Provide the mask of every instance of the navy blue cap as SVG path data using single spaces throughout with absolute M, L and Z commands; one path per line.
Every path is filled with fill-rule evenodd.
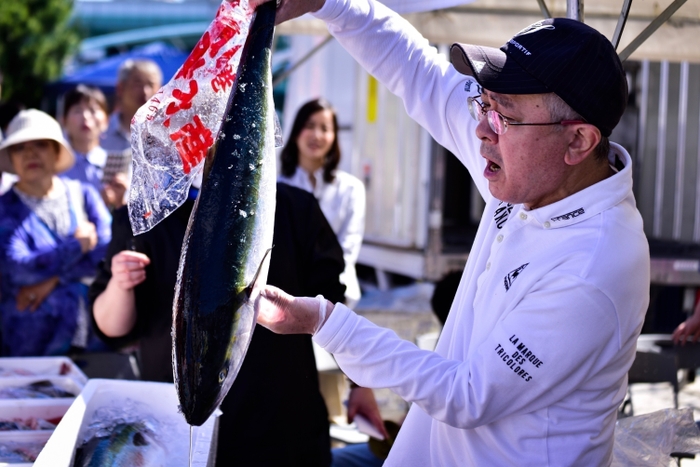
M 451 61 L 456 70 L 464 74 L 473 76 L 484 89 L 503 94 L 528 94 L 555 93 L 588 122 L 599 128 L 603 136 L 609 136 L 624 112 L 628 98 L 627 79 L 620 60 L 610 41 L 597 31 L 581 22 L 566 18 L 553 18 L 540 21 L 529 26 L 518 33 L 499 49 L 465 44 L 453 44 L 451 48 Z

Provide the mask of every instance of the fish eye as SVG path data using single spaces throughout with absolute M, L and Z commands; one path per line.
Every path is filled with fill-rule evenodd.
M 222 384 L 227 376 L 228 370 L 227 368 L 224 368 L 220 371 L 219 376 L 219 383 Z
M 149 444 L 148 442 L 141 432 L 138 432 L 134 435 L 133 440 L 133 444 L 136 446 L 145 446 Z

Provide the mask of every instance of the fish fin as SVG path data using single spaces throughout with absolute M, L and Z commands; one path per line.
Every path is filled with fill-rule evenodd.
M 218 145 L 218 139 L 209 149 L 206 156 L 203 169 L 203 173 L 202 186 L 205 180 L 207 179 L 212 167 L 214 161 L 215 155 L 216 150 Z
M 276 112 L 274 112 L 275 136 L 275 148 L 279 148 L 284 146 L 284 144 L 283 135 L 279 118 Z
M 254 277 L 249 285 L 245 288 L 246 294 L 249 298 L 253 295 L 254 290 L 259 289 L 258 279 L 260 278 L 260 274 L 263 269 L 263 267 L 269 259 L 270 253 L 274 247 L 274 244 L 271 248 L 267 249 L 259 266 Z

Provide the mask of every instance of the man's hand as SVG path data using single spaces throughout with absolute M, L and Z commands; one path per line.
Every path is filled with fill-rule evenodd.
M 55 276 L 35 284 L 20 288 L 16 298 L 16 306 L 18 310 L 24 310 L 29 309 L 29 311 L 34 312 L 55 288 L 59 281 L 59 277 Z
M 288 20 L 296 18 L 310 12 L 315 12 L 322 8 L 325 4 L 325 0 L 279 0 L 275 22 L 277 25 Z M 251 7 L 256 8 L 260 5 L 270 0 L 250 0 Z
M 124 200 L 125 194 L 128 188 L 128 179 L 126 174 L 122 173 L 117 173 L 114 177 L 111 182 L 104 186 L 102 193 L 103 201 L 104 199 L 106 205 L 112 209 L 119 208 L 125 204 Z
M 142 253 L 128 250 L 123 250 L 112 257 L 111 268 L 112 278 L 117 287 L 125 291 L 131 290 L 137 285 L 143 282 L 146 278 L 146 273 L 145 268 L 150 262 L 149 257 Z
M 347 414 L 348 423 L 352 423 L 355 416 L 359 414 L 365 417 L 379 432 L 383 434 L 385 439 L 390 438 L 387 432 L 372 389 L 355 386 L 351 388 L 350 394 L 348 399 Z
M 280 334 L 314 334 L 316 330 L 320 328 L 333 309 L 333 305 L 326 300 L 326 313 L 323 317 L 319 312 L 319 299 L 307 297 L 294 297 L 275 287 L 267 285 L 262 289 L 254 304 L 258 313 L 257 322 L 274 332 Z
M 700 314 L 696 311 L 693 315 L 675 329 L 672 335 L 673 343 L 684 345 L 688 341 L 693 342 L 697 342 L 700 335 Z
M 98 240 L 95 225 L 88 221 L 86 221 L 81 223 L 77 226 L 75 231 L 74 236 L 80 243 L 82 252 L 87 253 L 93 250 L 96 246 Z

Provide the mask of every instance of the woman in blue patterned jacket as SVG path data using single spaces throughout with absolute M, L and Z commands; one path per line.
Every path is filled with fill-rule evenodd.
M 74 158 L 56 120 L 44 112 L 31 109 L 19 113 L 8 126 L 6 137 L 0 144 L 0 170 L 18 174 L 18 182 L 0 198 L 0 308 L 2 323 L 2 355 L 22 356 L 59 355 L 82 349 L 99 348 L 99 343 L 91 332 L 87 305 L 87 287 L 94 275 L 98 262 L 103 258 L 111 236 L 111 217 L 94 187 L 72 180 L 60 179 L 56 174 L 65 171 L 73 164 Z

